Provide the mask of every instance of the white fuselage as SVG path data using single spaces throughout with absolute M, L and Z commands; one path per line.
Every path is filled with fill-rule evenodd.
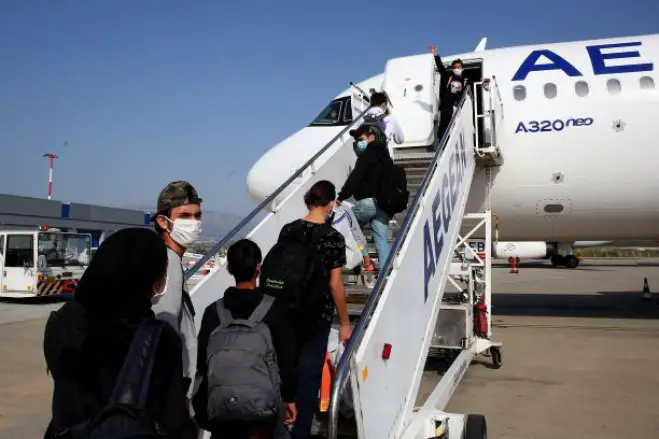
M 659 107 L 659 77 L 656 66 L 659 59 L 659 35 L 506 48 L 458 55 L 468 65 L 482 62 L 482 78 L 496 78 L 503 105 L 504 133 L 497 133 L 497 144 L 502 149 L 505 163 L 492 172 L 491 201 L 498 224 L 498 239 L 505 241 L 558 241 L 632 239 L 655 239 L 659 234 L 659 175 L 654 158 L 655 147 L 659 147 L 656 130 Z M 275 146 L 256 163 L 248 175 L 248 190 L 255 199 L 263 200 L 312 155 L 342 130 L 345 126 L 308 126 Z M 485 188 L 485 172 L 479 172 L 475 177 L 470 204 L 480 204 L 484 198 L 477 188 Z M 364 90 L 382 87 L 382 74 L 358 84 Z M 350 96 L 349 89 L 336 98 Z M 446 56 L 444 62 L 457 58 Z

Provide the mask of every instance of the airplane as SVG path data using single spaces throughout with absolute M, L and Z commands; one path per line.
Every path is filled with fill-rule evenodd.
M 556 242 L 547 242 L 540 241 L 536 242 L 497 242 L 493 244 L 492 255 L 493 259 L 509 260 L 514 257 L 518 265 L 522 259 L 543 259 L 550 260 L 554 267 L 566 266 L 568 268 L 577 268 L 578 264 L 573 264 L 571 259 L 565 260 L 569 255 L 563 254 L 566 246 Z M 659 248 L 657 241 L 647 240 L 627 241 L 609 240 L 607 241 L 574 241 L 567 251 L 582 248 L 606 247 L 625 248 L 633 248 L 641 250 L 654 249 Z M 484 240 L 474 240 L 469 243 L 473 250 L 482 258 L 485 254 L 485 244 Z M 576 261 L 579 260 L 577 256 Z
M 656 117 L 659 112 L 659 76 L 656 65 L 659 60 L 659 34 L 511 47 L 486 50 L 486 39 L 481 40 L 474 52 L 441 57 L 445 65 L 458 58 L 464 62 L 464 74 L 474 82 L 495 78 L 503 105 L 506 143 L 501 145 L 506 165 L 492 169 L 490 195 L 498 230 L 497 241 L 503 251 L 509 244 L 525 242 L 530 250 L 547 253 L 549 242 L 567 255 L 554 257 L 555 264 L 575 268 L 580 262 L 572 252 L 576 240 L 655 240 L 659 234 L 659 180 L 654 148 L 657 144 L 655 131 Z M 247 177 L 248 192 L 255 201 L 261 202 L 323 146 L 343 130 L 364 105 L 364 98 L 358 99 L 355 90 L 382 90 L 384 74 L 379 74 L 349 87 L 337 95 L 311 123 L 267 151 L 251 168 Z M 395 146 L 396 154 L 421 146 L 412 140 Z M 482 105 L 485 94 L 475 94 L 476 105 Z M 390 111 L 396 115 L 395 105 Z
M 578 267 L 580 260 L 578 256 L 572 257 L 572 253 L 564 254 L 567 251 L 571 252 L 575 249 L 584 248 L 598 247 L 613 243 L 616 241 L 576 241 L 567 244 L 563 243 L 539 241 L 535 242 L 500 242 L 493 242 L 492 251 L 492 258 L 500 260 L 511 260 L 512 257 L 518 265 L 523 259 L 543 259 L 550 260 L 554 267 L 565 267 L 573 269 Z M 469 242 L 472 249 L 482 258 L 485 256 L 485 241 L 474 239 Z

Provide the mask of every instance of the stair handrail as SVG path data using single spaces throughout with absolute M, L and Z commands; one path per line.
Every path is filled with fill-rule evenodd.
M 416 211 L 424 194 L 430 183 L 432 172 L 430 172 L 437 164 L 453 129 L 453 123 L 462 110 L 468 96 L 472 96 L 471 88 L 466 88 L 466 93 L 464 93 L 439 144 L 407 213 L 396 239 L 393 244 L 388 257 L 381 269 L 376 283 L 369 295 L 360 317 L 352 332 L 352 335 L 342 354 L 336 369 L 331 392 L 328 439 L 336 439 L 338 431 L 338 421 L 340 397 L 348 378 L 350 368 L 349 363 L 362 340 L 365 331 L 378 303 L 384 288 L 385 280 L 391 269 L 395 258 L 409 230 Z
M 370 106 L 370 97 L 363 89 L 353 82 L 350 82 L 350 85 L 353 98 L 358 96 L 359 100 L 359 111 L 363 111 L 364 103 L 368 109 Z M 353 89 L 354 89 L 358 92 L 354 93 Z
M 280 194 L 296 179 L 308 168 L 338 140 L 347 132 L 359 123 L 370 108 L 370 106 L 356 117 L 336 135 L 299 168 L 273 192 L 222 238 L 196 262 L 194 266 L 185 271 L 184 276 L 186 282 L 213 257 L 218 253 L 221 248 L 225 245 L 270 204 L 274 201 L 276 197 Z

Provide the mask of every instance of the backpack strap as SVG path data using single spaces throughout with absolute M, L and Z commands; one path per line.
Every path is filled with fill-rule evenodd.
M 155 355 L 165 322 L 155 319 L 148 319 L 141 323 L 136 332 L 119 374 L 108 405 L 122 404 L 134 406 L 138 408 L 145 408 L 149 393 L 153 368 L 155 360 Z
M 178 323 L 179 333 L 181 328 L 183 318 L 185 311 L 186 305 L 193 319 L 195 316 L 194 306 L 188 291 L 185 279 L 185 272 L 181 264 L 182 285 L 181 300 L 181 304 L 178 316 Z
M 254 310 L 248 319 L 249 322 L 254 323 L 261 322 L 267 313 L 270 309 L 274 302 L 274 297 L 270 296 L 271 295 L 264 294 L 258 306 Z
M 227 325 L 232 324 L 234 320 L 232 316 L 230 311 L 225 308 L 223 303 L 223 299 L 219 299 L 216 303 L 216 307 L 220 321 L 222 325 Z

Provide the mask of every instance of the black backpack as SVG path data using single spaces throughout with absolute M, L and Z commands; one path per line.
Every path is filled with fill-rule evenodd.
M 375 197 L 377 205 L 391 216 L 404 211 L 407 207 L 409 199 L 409 192 L 407 189 L 407 181 L 405 169 L 395 164 L 391 158 L 388 158 L 381 163 L 380 176 L 378 191 L 378 195 Z
M 296 320 L 297 326 L 302 326 L 318 316 L 322 311 L 323 300 L 324 295 L 329 289 L 329 280 L 324 277 L 315 243 L 329 232 L 331 225 L 325 224 L 320 227 L 313 228 L 310 234 L 303 233 L 302 222 L 292 225 L 288 233 L 282 235 L 266 256 L 262 265 L 259 285 L 265 294 L 271 295 L 282 302 Z
M 155 319 L 151 319 L 142 323 L 136 332 L 119 374 L 111 397 L 105 408 L 93 418 L 80 423 L 54 435 L 56 439 L 153 439 L 167 436 L 152 418 L 146 408 L 155 358 L 155 354 L 163 327 L 166 323 Z

